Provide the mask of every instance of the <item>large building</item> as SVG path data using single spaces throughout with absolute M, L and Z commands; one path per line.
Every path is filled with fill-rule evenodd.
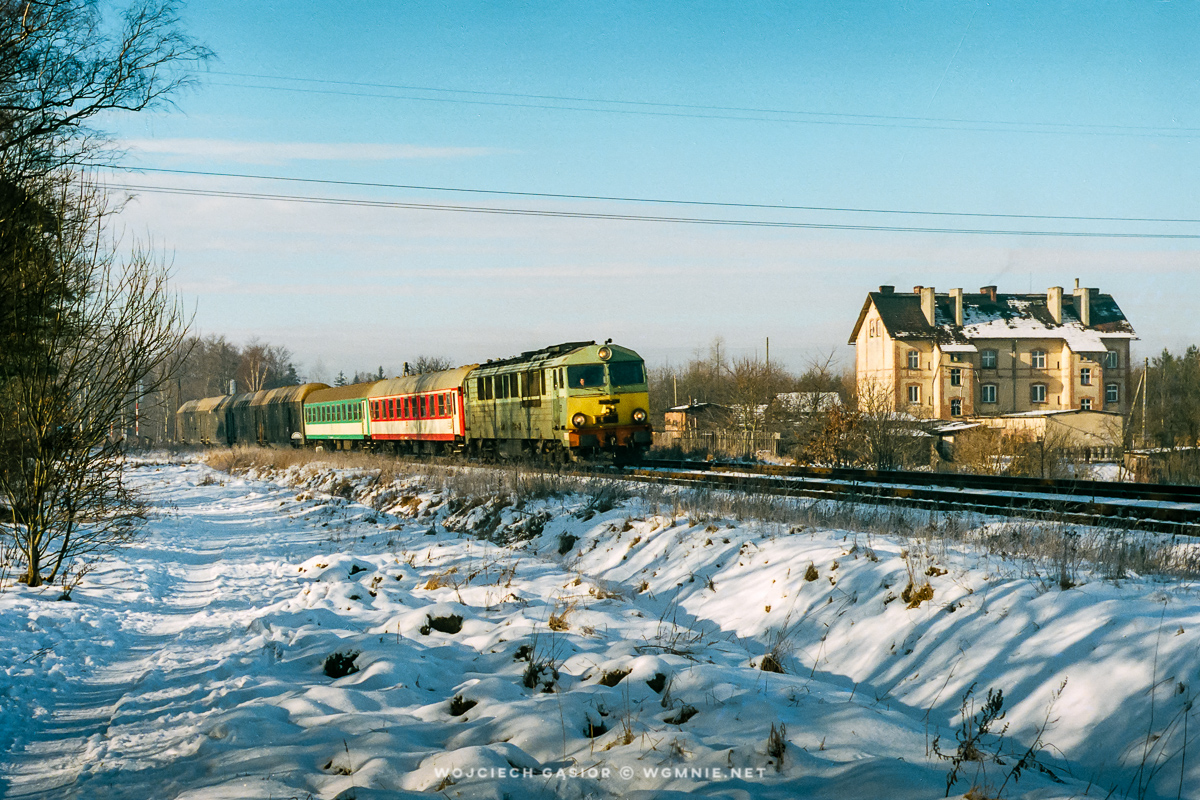
M 925 418 L 948 418 L 1076 409 L 1125 413 L 1129 399 L 1129 344 L 1136 334 L 1112 296 L 1077 286 L 1071 294 L 1056 286 L 1041 294 L 998 294 L 995 286 L 983 287 L 977 294 L 955 289 L 940 295 L 931 287 L 916 286 L 912 293 L 898 292 L 890 285 L 868 295 L 848 343 L 856 346 L 856 373 L 859 401 Z

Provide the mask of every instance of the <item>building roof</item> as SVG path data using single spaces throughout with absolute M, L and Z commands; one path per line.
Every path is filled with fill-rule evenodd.
M 690 403 L 669 408 L 666 412 L 685 413 L 703 413 L 713 411 L 726 411 L 726 407 L 714 403 L 704 402 L 690 402 Z
M 918 293 L 870 292 L 848 343 L 854 344 L 870 307 L 874 304 L 890 336 L 898 340 L 930 340 L 948 350 L 968 350 L 973 340 L 1025 338 L 1063 339 L 1074 352 L 1103 352 L 1105 338 L 1136 338 L 1135 332 L 1112 296 L 1090 288 L 1090 326 L 1082 325 L 1077 304 L 1081 299 L 1065 291 L 1062 300 L 1062 323 L 1056 323 L 1051 315 L 1046 294 L 997 294 L 963 293 L 963 326 L 955 325 L 954 299 L 947 293 L 934 296 L 934 324 L 930 325 L 921 309 L 921 299 Z

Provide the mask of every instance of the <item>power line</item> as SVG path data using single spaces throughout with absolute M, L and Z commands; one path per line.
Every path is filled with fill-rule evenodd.
M 710 119 L 938 130 L 970 130 L 1004 132 L 1172 138 L 1191 138 L 1200 134 L 1200 128 L 1173 128 L 1106 124 L 1060 123 L 827 112 L 773 108 L 691 104 L 524 93 L 455 89 L 451 88 L 264 75 L 253 73 L 212 71 L 208 74 L 265 80 L 410 92 L 426 92 L 466 96 L 462 97 L 434 97 L 254 84 L 209 82 L 218 86 L 383 99 L 620 114 Z M 560 105 L 556 103 L 588 103 L 626 108 L 604 108 Z M 466 99 L 473 98 L 511 98 L 507 100 Z M 514 102 L 518 100 L 547 102 Z
M 1200 239 L 1200 234 L 1137 233 L 1133 232 L 1091 232 L 950 228 L 848 224 L 644 215 L 565 211 L 546 209 L 505 208 L 308 196 L 126 184 L 111 184 L 108 188 L 130 192 L 145 192 L 178 195 L 376 208 L 418 210 L 533 217 L 632 222 L 647 222 L 719 226 L 941 234 L 1132 239 L 1166 239 L 1189 240 Z
M 311 178 L 145 167 L 112 167 L 122 171 L 247 179 L 312 184 L 472 194 L 613 202 L 793 211 L 978 218 L 1104 222 L 1172 223 L 1200 224 L 1200 218 L 1127 217 L 1071 215 L 1050 215 L 865 208 L 752 203 L 556 193 L 418 185 Z

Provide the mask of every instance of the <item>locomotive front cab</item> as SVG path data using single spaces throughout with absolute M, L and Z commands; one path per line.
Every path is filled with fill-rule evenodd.
M 629 349 L 607 345 L 586 347 L 571 356 L 570 362 L 554 371 L 555 389 L 565 397 L 564 421 L 568 448 L 572 450 L 639 451 L 648 448 L 652 441 L 652 431 L 648 417 L 648 389 L 644 361 Z

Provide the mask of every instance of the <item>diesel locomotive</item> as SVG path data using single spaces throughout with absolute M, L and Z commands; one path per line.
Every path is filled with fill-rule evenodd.
M 602 453 L 636 454 L 652 443 L 645 364 L 637 352 L 613 344 L 589 342 L 563 343 L 509 358 L 442 371 L 338 387 L 313 383 L 261 392 L 189 401 L 177 411 L 177 438 L 188 444 L 240 444 L 320 446 L 326 449 L 358 449 L 431 454 L 458 452 L 476 456 L 506 458 L 533 457 L 563 461 Z

